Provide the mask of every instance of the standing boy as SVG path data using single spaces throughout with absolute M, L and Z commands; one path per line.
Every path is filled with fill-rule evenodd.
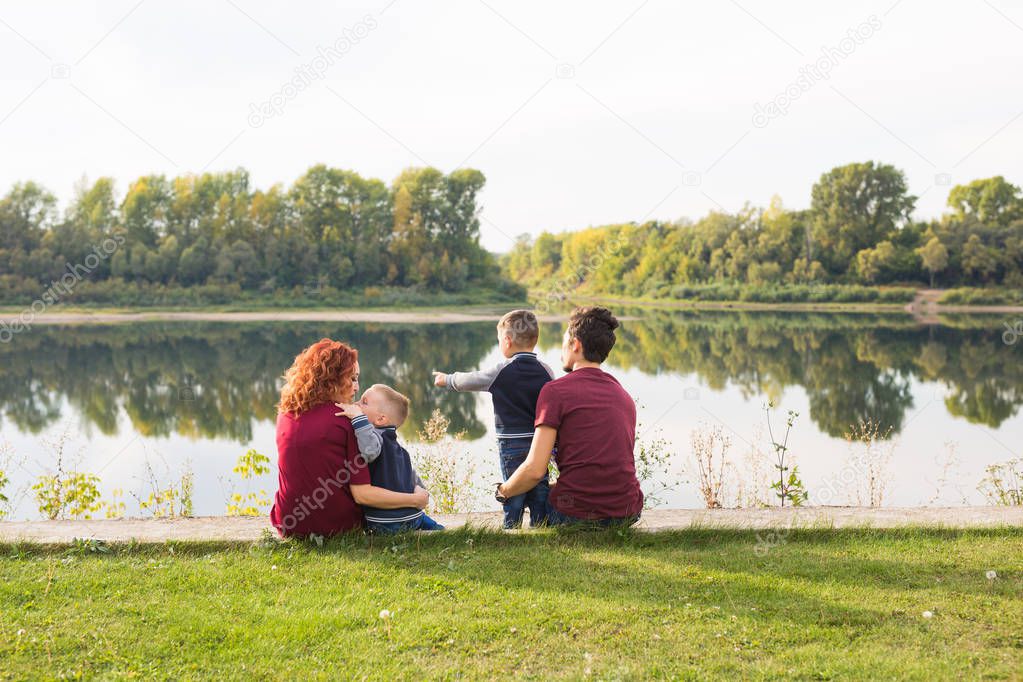
M 521 465 L 530 450 L 533 437 L 537 398 L 543 386 L 553 379 L 552 369 L 536 357 L 535 349 L 539 334 L 539 325 L 534 313 L 527 310 L 515 310 L 504 315 L 497 324 L 497 336 L 500 349 L 506 360 L 488 370 L 450 373 L 433 372 L 435 385 L 457 391 L 486 391 L 492 394 L 502 476 L 506 479 Z M 546 519 L 549 483 L 546 474 L 532 488 L 510 498 L 504 504 L 504 528 L 517 528 L 521 526 L 524 508 L 530 508 L 530 526 L 536 526 Z

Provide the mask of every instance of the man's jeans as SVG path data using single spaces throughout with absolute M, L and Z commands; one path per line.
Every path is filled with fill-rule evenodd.
M 366 521 L 366 530 L 371 533 L 378 534 L 394 534 L 416 530 L 428 531 L 441 530 L 445 530 L 443 526 L 432 519 L 425 513 L 411 521 L 397 522 L 380 522 Z
M 548 506 L 546 523 L 550 526 L 574 526 L 600 528 L 618 527 L 616 526 L 626 527 L 631 526 L 638 522 L 640 518 L 639 514 L 632 516 L 621 518 L 611 518 L 589 519 L 580 518 L 567 515 L 560 512 L 551 505 Z
M 543 478 L 531 491 L 509 498 L 504 504 L 504 518 L 503 527 L 508 529 L 521 527 L 524 509 L 528 507 L 530 512 L 530 527 L 538 526 L 545 521 L 548 507 L 547 500 L 549 492 L 549 482 L 546 472 Z M 498 444 L 502 475 L 506 481 L 524 461 L 530 449 L 532 438 L 519 438 L 515 439 L 499 439 Z

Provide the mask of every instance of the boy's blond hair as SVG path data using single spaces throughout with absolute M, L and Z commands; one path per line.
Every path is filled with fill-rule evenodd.
M 410 402 L 408 398 L 404 395 L 387 385 L 381 384 L 374 384 L 368 389 L 380 393 L 387 408 L 387 412 L 394 422 L 394 426 L 400 427 L 408 417 Z
M 539 335 L 539 325 L 535 314 L 531 310 L 520 309 L 505 313 L 497 324 L 498 331 L 510 337 L 513 345 L 518 348 L 532 348 L 536 345 Z

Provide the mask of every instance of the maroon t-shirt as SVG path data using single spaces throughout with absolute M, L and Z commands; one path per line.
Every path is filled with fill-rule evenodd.
M 335 416 L 336 408 L 331 402 L 317 406 L 297 417 L 289 413 L 281 414 L 277 418 L 276 437 L 278 452 L 279 486 L 270 515 L 271 524 L 283 535 L 307 535 L 313 533 L 327 536 L 358 528 L 362 523 L 362 510 L 352 496 L 349 485 L 371 484 L 368 466 L 360 454 L 353 428 L 349 420 Z
M 559 473 L 557 482 L 550 492 L 549 501 L 560 513 L 579 518 L 622 518 L 640 514 L 643 503 L 643 495 L 636 475 L 634 459 L 636 412 L 634 401 L 613 376 L 598 368 L 581 368 L 543 386 L 538 398 L 535 425 L 552 427 L 558 429 L 556 461 Z

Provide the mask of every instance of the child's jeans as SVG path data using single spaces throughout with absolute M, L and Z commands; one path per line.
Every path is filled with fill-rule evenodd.
M 504 513 L 503 527 L 508 529 L 521 527 L 524 509 L 528 506 L 530 513 L 530 526 L 535 527 L 545 522 L 547 511 L 547 500 L 549 492 L 549 482 L 546 472 L 543 478 L 531 491 L 509 498 L 503 505 Z M 499 439 L 498 444 L 502 475 L 506 481 L 522 463 L 528 454 L 532 442 L 532 438 L 519 438 L 517 439 Z
M 443 526 L 432 519 L 427 514 L 423 513 L 422 515 L 411 521 L 382 522 L 366 521 L 366 530 L 371 533 L 380 534 L 394 534 L 416 530 L 430 531 L 441 530 L 445 530 Z

